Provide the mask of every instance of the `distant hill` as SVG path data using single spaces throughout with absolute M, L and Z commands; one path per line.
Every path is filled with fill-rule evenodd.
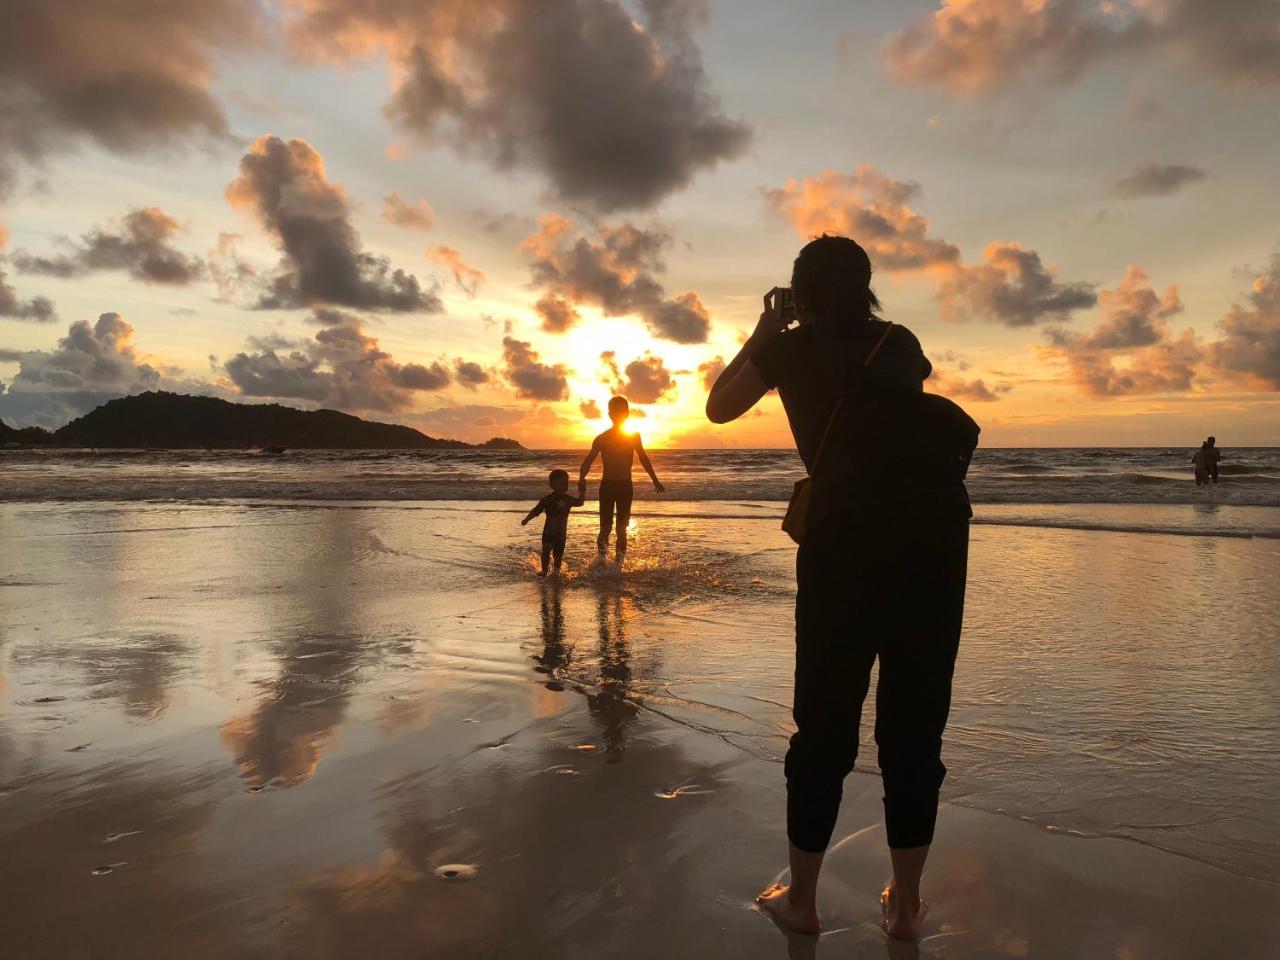
M 0 446 L 10 443 L 26 444 L 45 444 L 50 442 L 52 438 L 51 433 L 43 428 L 33 427 L 18 429 L 10 428 L 0 420 Z
M 273 446 L 308 449 L 522 449 L 518 441 L 496 437 L 480 445 L 430 437 L 411 427 L 369 421 L 333 410 L 306 411 L 277 404 L 239 404 L 216 398 L 159 392 L 149 392 L 110 401 L 52 433 L 34 427 L 18 431 L 0 424 L 0 443 L 45 444 L 107 448 L 193 448 L 238 449 Z

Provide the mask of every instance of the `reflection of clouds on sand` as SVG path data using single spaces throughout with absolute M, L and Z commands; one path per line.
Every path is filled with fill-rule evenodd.
M 254 710 L 225 722 L 220 731 L 221 740 L 229 749 L 250 788 L 295 786 L 313 777 L 324 749 L 333 743 L 360 677 L 360 666 L 375 653 L 385 653 L 377 636 L 370 635 L 362 613 L 368 600 L 367 587 L 351 579 L 349 569 L 393 553 L 367 525 L 369 521 L 358 511 L 326 511 L 311 549 L 300 561 L 304 585 L 290 610 L 292 621 L 281 625 L 271 645 L 277 664 L 276 676 L 262 684 L 264 692 Z M 391 717 L 392 728 L 405 717 Z
M 308 649 L 308 653 L 281 656 L 282 674 L 267 686 L 267 692 L 252 713 L 231 719 L 221 727 L 220 736 L 251 786 L 293 787 L 313 776 L 324 746 L 332 738 L 345 715 L 350 696 L 349 681 L 361 638 L 357 635 L 341 635 L 293 642 Z
M 564 686 L 559 673 L 570 664 L 571 651 L 566 645 L 563 601 L 560 584 L 554 580 L 542 584 L 540 601 L 542 650 L 535 660 L 538 665 L 534 670 L 547 676 L 545 685 L 548 690 L 562 691 Z

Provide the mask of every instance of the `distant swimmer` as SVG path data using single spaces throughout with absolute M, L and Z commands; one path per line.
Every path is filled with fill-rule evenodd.
M 613 425 L 597 436 L 581 466 L 578 487 L 580 496 L 585 496 L 586 479 L 597 456 L 603 456 L 603 474 L 598 493 L 600 524 L 597 546 L 600 557 L 605 557 L 616 511 L 616 560 L 619 565 L 623 562 L 627 548 L 627 534 L 633 497 L 632 467 L 633 455 L 639 457 L 640 463 L 651 479 L 657 493 L 665 493 L 665 487 L 658 479 L 638 433 L 626 430 L 630 404 L 625 398 L 618 396 L 608 402 L 608 413 Z
M 1211 436 L 1206 439 L 1203 446 L 1207 456 L 1207 466 L 1212 482 L 1217 483 L 1219 476 L 1219 462 L 1222 456 L 1221 449 L 1216 447 L 1216 437 Z
M 535 505 L 521 522 L 522 527 L 540 514 L 545 515 L 541 549 L 541 568 L 539 576 L 548 576 L 549 561 L 553 561 L 555 573 L 560 571 L 567 537 L 567 526 L 571 508 L 584 506 L 583 496 L 573 497 L 568 494 L 569 474 L 564 469 L 551 470 L 548 481 L 552 491 Z
M 1219 468 L 1219 462 L 1221 458 L 1221 450 L 1216 447 L 1216 438 L 1211 436 L 1205 440 L 1193 456 L 1191 461 L 1194 468 L 1195 481 L 1197 486 L 1218 482 Z
M 1202 445 L 1195 453 L 1191 460 L 1194 471 L 1195 483 L 1197 487 L 1209 483 L 1209 472 L 1208 468 L 1209 456 L 1206 445 Z

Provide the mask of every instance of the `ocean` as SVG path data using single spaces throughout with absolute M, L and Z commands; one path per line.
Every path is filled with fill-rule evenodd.
M 186 502 L 255 501 L 470 501 L 515 510 L 545 494 L 547 472 L 556 467 L 575 472 L 583 452 L 575 450 L 480 451 L 364 451 L 292 450 L 280 455 L 239 451 L 0 451 L 0 501 L 80 500 Z M 1196 488 L 1191 477 L 1190 448 L 995 448 L 977 450 L 967 483 L 979 523 L 1227 536 L 1280 537 L 1280 448 L 1226 449 L 1219 485 Z M 670 450 L 650 451 L 668 493 L 657 498 L 637 467 L 637 515 L 689 512 L 694 516 L 779 517 L 802 468 L 794 450 Z

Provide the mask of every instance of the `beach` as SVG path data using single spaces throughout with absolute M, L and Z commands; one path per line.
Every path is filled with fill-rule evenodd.
M 944 755 L 950 771 L 924 890 L 934 905 L 918 948 L 885 942 L 876 927 L 878 890 L 888 875 L 869 705 L 821 893 L 824 936 L 788 939 L 752 907 L 752 897 L 786 867 L 781 759 L 789 732 L 794 547 L 777 526 L 778 502 L 671 501 L 639 503 L 626 573 L 591 567 L 594 513 L 575 511 L 563 578 L 535 578 L 536 535 L 517 524 L 529 504 L 512 500 L 40 500 L 13 498 L 0 505 L 0 927 L 12 957 L 350 957 L 934 956 L 939 957 L 1272 957 L 1280 944 L 1279 666 L 1280 548 L 1272 506 L 1222 506 L 1210 536 L 1194 505 L 1170 505 L 1151 533 L 1102 513 L 1101 529 L 1018 523 L 1018 507 L 992 505 L 973 532 L 968 610 Z

